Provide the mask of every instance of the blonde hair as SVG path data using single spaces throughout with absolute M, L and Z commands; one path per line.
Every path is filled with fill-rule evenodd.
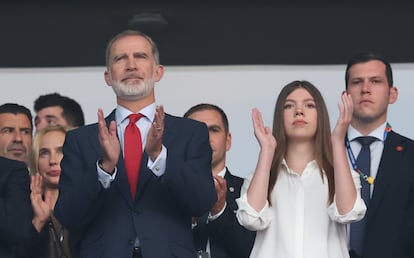
M 68 128 L 65 127 L 60 125 L 54 125 L 52 126 L 48 126 L 37 131 L 36 132 L 34 136 L 32 144 L 32 148 L 30 156 L 30 175 L 34 175 L 38 172 L 38 168 L 39 154 L 41 143 L 44 137 L 47 133 L 54 132 L 61 132 L 66 135 Z

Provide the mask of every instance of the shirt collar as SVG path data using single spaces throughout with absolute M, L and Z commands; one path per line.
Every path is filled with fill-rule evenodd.
M 216 174 L 219 176 L 223 177 L 224 178 L 226 173 L 226 169 L 227 170 L 225 166 L 223 169 L 224 170 L 222 170 L 218 173 Z
M 117 125 L 120 125 L 132 112 L 124 107 L 119 105 L 117 105 L 115 113 L 115 117 Z M 143 114 L 146 119 L 152 123 L 153 122 L 156 110 L 156 103 L 153 103 L 145 107 L 138 112 L 139 113 Z
M 386 122 L 384 123 L 369 134 L 368 136 L 372 136 L 382 141 L 384 136 L 385 126 L 386 128 Z M 350 125 L 348 129 L 348 137 L 349 141 L 353 141 L 358 137 L 364 136 L 362 134 Z
M 308 163 L 305 168 L 303 172 L 305 172 L 307 169 L 312 168 L 310 169 L 319 168 L 317 163 L 316 160 L 313 160 L 309 162 Z M 286 172 L 292 174 L 293 174 L 293 172 L 289 167 L 285 159 L 283 159 L 281 165 L 283 167 L 284 167 Z

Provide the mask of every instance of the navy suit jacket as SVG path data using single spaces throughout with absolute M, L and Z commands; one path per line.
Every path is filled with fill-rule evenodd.
M 207 126 L 193 120 L 175 117 L 165 114 L 163 144 L 167 149 L 166 173 L 160 177 L 155 176 L 147 167 L 148 155 L 144 152 L 141 164 L 135 202 L 131 196 L 122 153 L 117 164 L 117 174 L 109 189 L 104 189 L 98 179 L 96 164 L 104 156 L 98 140 L 98 125 L 94 124 L 76 129 L 67 133 L 63 149 L 64 157 L 61 164 L 62 170 L 59 186 L 60 190 L 59 197 L 55 207 L 55 215 L 67 229 L 82 232 L 80 247 L 80 257 L 95 258 L 131 257 L 135 239 L 139 238 L 139 244 L 144 258 L 195 257 L 195 252 L 191 229 L 191 218 L 205 213 L 213 206 L 217 198 L 211 173 L 211 151 Z M 106 119 L 107 125 L 116 118 L 113 111 Z
M 232 175 L 227 168 L 225 176 L 227 187 L 226 199 L 227 205 L 223 213 L 216 219 L 206 223 L 207 216 L 204 216 L 198 219 L 198 224 L 193 230 L 194 237 L 197 250 L 206 250 L 207 239 L 208 237 L 210 244 L 211 258 L 248 258 L 254 243 L 255 237 L 255 233 L 246 229 L 239 224 L 236 217 L 236 213 L 238 206 L 235 200 L 240 197 L 240 192 L 243 182 L 242 178 Z
M 0 257 L 4 258 L 9 257 L 14 257 L 12 254 L 12 245 L 25 241 L 30 238 L 31 223 L 33 214 L 30 199 L 30 183 L 29 172 L 26 166 L 23 162 L 12 160 L 2 157 L 0 157 Z
M 363 258 L 391 258 L 408 257 L 403 255 L 402 248 L 402 231 L 406 225 L 405 219 L 408 207 L 413 207 L 414 197 L 410 197 L 414 192 L 409 192 L 414 186 L 414 141 L 392 131 L 388 133 L 375 181 L 372 197 L 367 208 L 367 220 L 364 245 L 363 254 Z M 411 216 L 410 221 L 414 220 Z

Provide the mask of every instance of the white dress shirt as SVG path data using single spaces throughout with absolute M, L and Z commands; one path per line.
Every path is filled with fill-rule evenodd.
M 138 112 L 144 115 L 143 117 L 136 122 L 136 124 L 139 128 L 142 140 L 142 147 L 144 151 L 148 132 L 152 125 L 155 116 L 156 108 L 156 104 L 152 103 L 144 108 Z M 128 117 L 132 112 L 123 107 L 118 105 L 115 112 L 115 119 L 117 127 L 117 133 L 121 146 L 122 151 L 124 147 L 124 133 L 129 121 Z M 158 177 L 165 173 L 166 164 L 167 150 L 163 144 L 161 152 L 155 161 L 148 159 L 147 167 Z M 112 175 L 107 173 L 101 169 L 97 162 L 98 177 L 104 188 L 109 188 L 111 183 L 115 178 L 117 173 L 117 168 L 115 168 L 115 171 Z
M 338 211 L 335 200 L 328 206 L 328 182 L 326 176 L 322 179 L 319 168 L 316 161 L 309 162 L 301 176 L 291 170 L 283 160 L 281 171 L 271 194 L 272 206 L 267 202 L 264 208 L 259 212 L 252 208 L 247 200 L 247 191 L 252 177 L 245 179 L 241 192 L 241 197 L 236 200 L 239 207 L 237 217 L 240 223 L 248 229 L 257 231 L 255 242 L 250 257 L 267 258 L 344 258 L 349 257 L 347 245 L 346 224 L 359 220 L 364 216 L 366 209 L 365 205 L 360 196 L 359 190 L 361 186 L 359 176 L 356 172 L 352 170 L 352 176 L 357 190 L 357 198 L 353 208 L 349 213 L 341 215 Z

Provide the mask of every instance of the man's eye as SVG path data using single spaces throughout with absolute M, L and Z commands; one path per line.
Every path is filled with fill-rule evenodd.
M 22 133 L 26 135 L 32 134 L 30 133 L 32 132 L 28 129 L 24 129 L 23 131 L 22 129 Z
M 13 131 L 13 129 L 11 128 L 5 128 L 1 131 L 4 133 L 12 133 Z
M 56 125 L 57 124 L 55 120 L 49 120 L 47 121 L 48 125 Z

